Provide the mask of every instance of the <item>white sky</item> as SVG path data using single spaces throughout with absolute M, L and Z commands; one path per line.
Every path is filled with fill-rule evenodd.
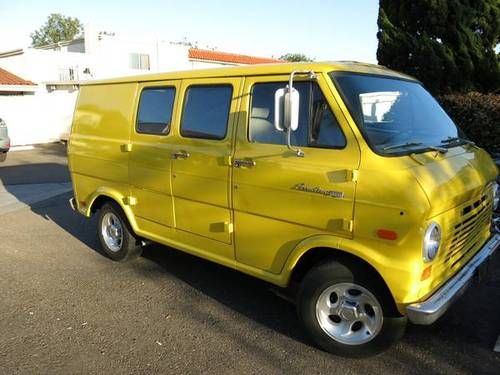
M 303 53 L 318 60 L 355 60 L 376 63 L 378 0 L 311 0 L 307 1 L 289 0 L 254 0 L 250 1 L 232 0 L 181 0 L 144 0 L 140 1 L 122 0 L 83 0 L 79 1 L 69 0 L 24 1 L 0 0 L 0 51 L 27 46 L 30 42 L 30 33 L 42 26 L 50 12 L 79 18 L 83 24 L 91 23 L 93 27 L 123 35 L 177 41 L 184 38 L 197 43 L 200 48 L 214 47 L 222 51 L 251 54 L 259 56 L 278 57 L 286 53 Z

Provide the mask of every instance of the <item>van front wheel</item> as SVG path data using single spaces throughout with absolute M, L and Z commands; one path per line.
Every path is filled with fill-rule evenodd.
M 379 280 L 368 270 L 351 262 L 329 262 L 311 269 L 305 277 L 298 294 L 297 308 L 299 317 L 304 328 L 316 345 L 324 350 L 336 354 L 351 357 L 364 357 L 376 354 L 386 349 L 393 343 L 403 336 L 406 325 L 406 318 L 395 313 L 388 296 L 380 284 Z
M 142 249 L 139 242 L 134 235 L 124 214 L 119 206 L 113 203 L 106 203 L 101 208 L 99 213 L 98 228 L 98 234 L 102 248 L 108 257 L 116 261 L 125 261 L 133 259 L 141 255 Z

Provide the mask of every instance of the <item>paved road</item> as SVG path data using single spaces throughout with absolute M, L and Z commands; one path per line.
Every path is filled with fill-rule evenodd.
M 146 248 L 143 256 L 132 263 L 122 264 L 113 262 L 101 255 L 95 233 L 96 223 L 72 212 L 67 206 L 67 194 L 0 216 L 0 373 L 93 373 L 282 374 L 335 374 L 450 373 L 499 374 L 500 355 L 492 351 L 500 329 L 500 256 L 495 259 L 493 279 L 468 292 L 438 323 L 430 327 L 410 326 L 404 339 L 385 354 L 365 360 L 353 360 L 336 357 L 314 348 L 299 329 L 293 306 L 269 292 L 269 285 L 247 276 L 159 245 L 152 245 Z M 53 177 L 49 168 L 39 175 L 48 181 Z M 26 183 L 38 181 L 35 170 L 33 178 L 24 177 Z M 0 165 L 0 180 L 3 173 Z

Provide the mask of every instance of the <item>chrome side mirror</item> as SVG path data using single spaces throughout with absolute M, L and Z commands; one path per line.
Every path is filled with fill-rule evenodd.
M 299 157 L 304 157 L 304 152 L 299 148 L 294 148 L 291 144 L 291 132 L 298 129 L 300 99 L 300 93 L 293 86 L 294 76 L 299 74 L 302 75 L 307 74 L 308 80 L 315 80 L 317 77 L 313 71 L 294 71 L 290 74 L 288 87 L 276 90 L 275 94 L 274 113 L 274 125 L 277 131 L 286 132 L 287 144 L 288 149 L 294 152 Z
M 288 131 L 286 130 L 296 131 L 298 127 L 299 112 L 300 96 L 299 92 L 295 88 L 288 86 L 288 87 L 279 89 L 275 91 L 274 116 L 274 125 L 277 131 Z

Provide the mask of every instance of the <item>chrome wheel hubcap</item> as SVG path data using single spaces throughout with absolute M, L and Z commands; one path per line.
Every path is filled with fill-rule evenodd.
M 379 332 L 382 326 L 383 320 L 382 309 L 378 301 L 374 295 L 362 286 L 352 283 L 339 283 L 326 288 L 319 297 L 316 304 L 316 317 L 320 326 L 326 334 L 336 341 L 349 345 L 359 345 L 371 341 Z
M 101 229 L 102 236 L 106 245 L 111 251 L 116 252 L 120 250 L 122 245 L 123 239 L 123 231 L 121 222 L 119 218 L 113 213 L 109 212 L 104 215 L 102 222 Z

